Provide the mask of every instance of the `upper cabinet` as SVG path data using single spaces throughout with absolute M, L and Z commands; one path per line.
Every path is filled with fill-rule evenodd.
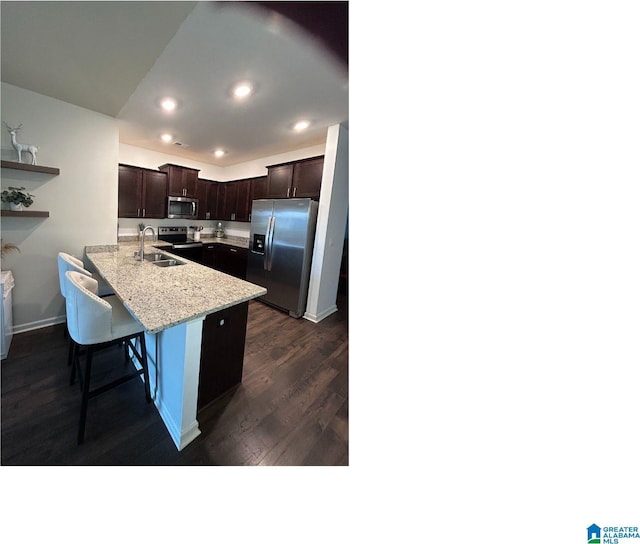
M 167 188 L 167 177 L 165 173 L 143 168 L 120 164 L 118 179 L 118 217 L 141 218 L 166 218 Z
M 203 220 L 216 219 L 216 215 L 218 198 L 218 189 L 219 183 L 215 181 L 203 179 L 198 179 L 197 185 L 196 198 L 198 198 L 198 218 Z
M 250 180 L 237 180 L 219 184 L 218 195 L 218 205 L 216 219 L 222 220 L 241 221 L 249 221 L 250 205 L 251 184 Z
M 158 167 L 159 171 L 166 173 L 168 182 L 168 195 L 173 196 L 181 196 L 195 198 L 198 184 L 198 176 L 199 170 L 172 164 L 165 164 Z
M 251 192 L 250 199 L 251 203 L 254 200 L 268 198 L 268 176 L 262 176 L 262 177 L 251 178 Z
M 269 166 L 267 168 L 268 172 L 267 181 L 267 198 L 299 198 L 306 197 L 319 200 L 322 177 L 323 165 L 324 156 L 320 156 L 292 162 Z

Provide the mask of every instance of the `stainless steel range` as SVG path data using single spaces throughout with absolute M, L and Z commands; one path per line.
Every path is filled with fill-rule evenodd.
M 171 243 L 172 247 L 169 251 L 181 257 L 197 262 L 201 262 L 202 256 L 202 249 L 203 243 L 200 241 L 193 241 L 188 238 L 188 227 L 182 226 L 177 226 L 173 227 L 158 227 L 158 240 Z

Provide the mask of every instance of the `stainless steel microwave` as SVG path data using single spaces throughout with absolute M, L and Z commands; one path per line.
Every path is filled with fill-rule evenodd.
M 168 196 L 168 203 L 167 218 L 197 219 L 198 213 L 198 199 L 188 198 L 189 197 Z

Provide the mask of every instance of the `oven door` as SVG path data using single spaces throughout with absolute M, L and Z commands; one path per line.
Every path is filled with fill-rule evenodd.
M 174 218 L 197 219 L 198 209 L 198 199 L 194 199 L 185 197 L 180 197 L 170 196 L 168 199 L 168 209 L 167 218 Z

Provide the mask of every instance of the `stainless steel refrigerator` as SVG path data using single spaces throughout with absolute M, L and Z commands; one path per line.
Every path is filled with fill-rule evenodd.
M 307 296 L 317 216 L 318 202 L 307 198 L 294 198 L 290 199 L 264 199 L 254 200 L 252 205 L 248 264 L 246 280 L 266 288 L 268 293 L 259 299 L 269 304 L 289 312 L 292 317 L 300 318 L 306 310 Z

